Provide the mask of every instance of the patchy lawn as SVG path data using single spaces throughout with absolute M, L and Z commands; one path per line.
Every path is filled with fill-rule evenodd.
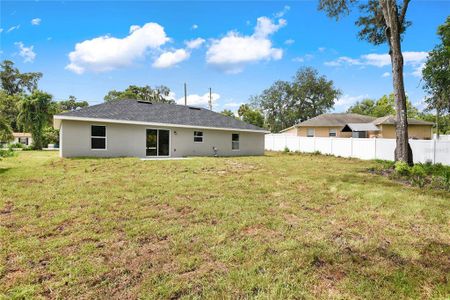
M 107 159 L 59 159 L 56 152 L 22 152 L 18 156 L 0 160 L 0 296 L 32 298 L 271 298 L 446 298 L 450 296 L 450 194 L 443 191 L 421 190 L 394 182 L 382 176 L 370 174 L 367 169 L 377 163 L 323 156 L 270 153 L 264 157 L 220 158 L 200 158 L 172 161 L 142 161 L 131 158 Z

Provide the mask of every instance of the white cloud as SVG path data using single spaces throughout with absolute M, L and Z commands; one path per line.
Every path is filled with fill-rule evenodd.
M 218 39 L 213 39 L 211 44 L 206 54 L 206 59 L 207 63 L 219 68 L 228 73 L 237 73 L 241 72 L 246 64 L 263 60 L 278 60 L 282 58 L 283 53 L 282 49 L 272 47 L 272 43 L 269 36 L 287 24 L 284 19 L 279 19 L 277 23 L 266 17 L 259 17 L 255 26 L 253 35 L 248 36 L 242 35 L 235 31 L 228 32 L 225 37 Z
M 191 29 L 195 30 L 198 29 L 199 26 L 197 24 L 193 24 L 191 27 Z
M 39 18 L 35 18 L 31 20 L 31 24 L 35 26 L 36 26 L 40 25 L 42 20 Z
M 351 96 L 347 94 L 340 97 L 340 98 L 335 101 L 335 106 L 340 110 L 345 110 L 353 104 L 358 101 L 360 101 L 364 99 L 369 97 L 368 94 L 355 96 Z
M 189 52 L 188 52 L 184 49 L 178 49 L 174 51 L 168 51 L 163 53 L 154 61 L 153 66 L 153 67 L 158 68 L 169 68 L 189 58 L 190 54 Z
M 303 62 L 312 60 L 314 57 L 314 55 L 310 54 L 306 54 L 303 56 L 299 56 L 292 59 L 293 62 Z
M 162 26 L 156 23 L 148 23 L 141 27 L 134 25 L 130 27 L 130 34 L 123 38 L 112 37 L 107 35 L 98 37 L 75 44 L 75 50 L 69 53 L 70 62 L 65 68 L 78 74 L 82 74 L 86 71 L 104 72 L 131 65 L 135 60 L 144 56 L 148 51 L 158 49 L 170 40 L 167 36 Z
M 276 18 L 280 18 L 282 17 L 290 10 L 290 6 L 286 5 L 285 5 L 282 10 L 274 14 L 275 19 Z
M 381 76 L 384 78 L 389 77 L 390 76 L 390 72 L 384 72 Z
M 13 26 L 9 28 L 6 32 L 9 33 L 13 31 L 14 30 L 16 30 L 20 28 L 20 25 L 15 25 L 17 26 Z
M 36 57 L 36 53 L 33 50 L 34 46 L 31 46 L 27 47 L 21 42 L 16 42 L 15 44 L 19 49 L 20 50 L 19 54 L 23 59 L 24 57 L 24 63 L 31 62 L 33 62 Z
M 203 95 L 193 94 L 187 96 L 187 105 L 194 106 L 199 106 L 206 107 L 208 106 L 209 98 L 209 92 Z M 220 95 L 216 93 L 212 93 L 211 96 L 212 103 L 213 105 L 220 99 Z M 186 102 L 185 101 L 184 97 L 177 99 L 177 104 L 183 104 Z
M 422 71 L 425 66 L 425 63 L 423 63 L 415 67 L 414 71 L 412 73 L 413 76 L 418 77 L 422 77 Z
M 2 33 L 4 29 L 2 28 L 0 28 L 0 33 Z
M 351 58 L 346 56 L 342 56 L 337 59 L 333 61 L 328 61 L 324 63 L 327 66 L 331 66 L 335 67 L 336 66 L 340 66 L 345 64 L 350 65 L 359 65 L 363 64 L 359 61 L 361 60 Z
M 333 61 L 328 61 L 323 64 L 330 66 L 355 65 L 366 65 L 379 67 L 383 67 L 391 65 L 391 60 L 389 54 L 380 54 L 372 53 L 370 54 L 361 55 L 360 58 L 352 58 L 344 56 L 340 57 Z M 428 55 L 428 52 L 410 52 L 406 51 L 408 52 L 403 52 L 404 64 L 417 67 L 421 65 L 425 60 Z
M 289 39 L 285 41 L 284 44 L 289 45 L 291 45 L 295 43 L 295 40 L 293 39 Z
M 187 48 L 192 49 L 196 49 L 200 47 L 205 41 L 203 38 L 197 38 L 185 42 Z
M 318 50 L 318 51 L 322 53 L 327 49 L 324 47 L 319 47 Z

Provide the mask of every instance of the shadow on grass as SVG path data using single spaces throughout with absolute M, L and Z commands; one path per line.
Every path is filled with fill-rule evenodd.
M 0 168 L 0 175 L 7 172 L 7 171 L 11 169 L 12 168 Z

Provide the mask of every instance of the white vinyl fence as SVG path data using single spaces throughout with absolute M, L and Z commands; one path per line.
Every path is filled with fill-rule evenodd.
M 318 151 L 324 154 L 330 154 L 343 157 L 351 157 L 363 159 L 371 159 L 394 160 L 394 154 L 396 141 L 393 139 L 369 138 L 343 138 L 321 137 L 302 137 L 279 134 L 267 134 L 265 137 L 265 149 L 272 151 L 283 151 L 287 147 L 289 151 L 312 152 Z M 441 163 L 445 165 L 450 165 L 450 141 L 432 140 L 410 140 L 410 144 L 413 152 L 413 158 L 415 163 L 421 162 L 424 163 L 429 161 L 433 163 Z

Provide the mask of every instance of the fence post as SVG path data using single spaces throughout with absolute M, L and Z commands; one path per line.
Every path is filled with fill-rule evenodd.
M 299 136 L 297 136 L 298 142 L 298 151 L 301 152 L 301 137 Z
M 330 139 L 330 151 L 331 153 L 329 154 L 333 155 L 333 142 L 334 138 L 332 136 Z
M 317 151 L 316 150 L 316 138 L 314 135 L 313 140 L 313 152 Z

